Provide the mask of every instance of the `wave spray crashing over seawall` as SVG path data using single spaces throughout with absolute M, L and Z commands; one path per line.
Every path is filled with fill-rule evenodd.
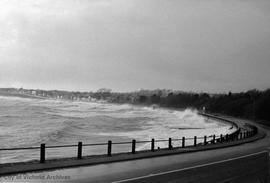
M 209 119 L 207 119 L 199 115 L 194 111 L 188 109 L 183 111 L 179 111 L 159 108 L 143 107 L 124 104 L 120 105 L 107 103 L 101 103 L 55 100 L 32 99 L 13 97 L 0 97 L 0 137 L 1 141 L 0 148 L 23 147 L 39 146 L 42 143 L 46 143 L 46 146 L 52 145 L 77 144 L 78 140 L 84 143 L 102 143 L 112 139 L 113 142 L 126 141 L 130 141 L 133 139 L 139 140 L 162 139 L 187 137 L 232 133 L 235 129 L 231 128 L 232 124 L 222 123 Z M 1 163 L 31 160 L 39 158 L 39 150 L 26 150 L 24 151 L 5 151 L 1 152 Z M 67 150 L 59 149 L 47 149 L 47 157 L 59 157 L 76 156 L 76 148 L 74 147 Z M 106 153 L 106 146 L 100 147 L 83 147 L 83 155 L 103 154 Z M 129 151 L 130 147 L 118 145 L 113 147 L 113 152 Z M 150 144 L 139 144 L 137 147 L 138 150 L 149 148 Z M 160 143 L 156 146 L 163 147 L 167 146 L 167 143 Z

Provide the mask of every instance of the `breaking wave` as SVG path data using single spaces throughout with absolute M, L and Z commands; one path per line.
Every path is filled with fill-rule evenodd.
M 205 118 L 197 114 L 197 112 L 189 109 L 181 111 L 159 108 L 143 107 L 126 104 L 121 105 L 108 103 L 70 101 L 58 100 L 31 99 L 15 97 L 0 97 L 0 135 L 1 141 L 0 148 L 15 147 L 37 146 L 41 143 L 46 143 L 46 145 L 75 144 L 79 141 L 86 143 L 106 142 L 107 140 L 120 141 L 130 141 L 133 139 L 139 140 L 162 139 L 188 137 L 216 134 L 229 133 L 235 130 L 230 124 L 222 123 Z M 28 160 L 27 153 L 24 155 L 11 153 L 9 152 L 1 156 L 1 162 L 14 161 L 21 161 L 23 157 Z M 138 150 L 149 148 L 149 144 L 139 144 Z M 93 153 L 100 150 L 92 148 L 88 152 Z M 159 147 L 167 146 L 167 143 L 158 143 Z M 121 147 L 117 150 L 121 151 L 125 149 Z

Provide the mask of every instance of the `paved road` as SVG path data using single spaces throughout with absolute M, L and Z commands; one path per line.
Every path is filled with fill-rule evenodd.
M 175 170 L 202 165 L 239 157 L 258 152 L 265 150 L 268 148 L 270 152 L 270 128 L 266 129 L 267 137 L 258 141 L 227 148 L 183 154 L 137 160 L 122 162 L 99 165 L 82 167 L 63 169 L 38 173 L 32 173 L 20 175 L 16 175 L 11 177 L 3 177 L 1 180 L 5 182 L 9 182 L 13 177 L 13 180 L 22 181 L 35 182 L 40 181 L 44 182 L 53 180 L 71 182 L 115 182 L 139 177 L 146 176 L 153 174 L 159 174 L 163 172 L 175 171 Z M 241 124 L 247 121 L 241 120 Z M 42 176 L 45 176 L 44 181 L 43 180 Z

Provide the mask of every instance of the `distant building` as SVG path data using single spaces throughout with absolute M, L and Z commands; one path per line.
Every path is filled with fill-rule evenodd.
M 37 92 L 35 90 L 31 90 L 31 94 L 34 95 L 36 95 Z

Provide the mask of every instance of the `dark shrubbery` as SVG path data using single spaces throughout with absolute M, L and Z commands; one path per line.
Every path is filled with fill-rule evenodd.
M 113 102 L 126 103 L 141 104 L 148 105 L 157 104 L 163 107 L 184 108 L 194 108 L 199 110 L 205 107 L 208 112 L 225 114 L 228 115 L 253 119 L 270 120 L 270 89 L 264 91 L 252 90 L 245 92 L 239 93 L 217 94 L 198 93 L 178 92 L 171 92 L 164 96 L 161 92 L 153 92 L 152 95 L 150 90 L 147 94 L 142 94 L 139 92 L 120 94 L 112 93 L 110 98 L 114 98 Z M 116 101 L 114 95 L 118 95 L 118 99 L 117 97 Z

